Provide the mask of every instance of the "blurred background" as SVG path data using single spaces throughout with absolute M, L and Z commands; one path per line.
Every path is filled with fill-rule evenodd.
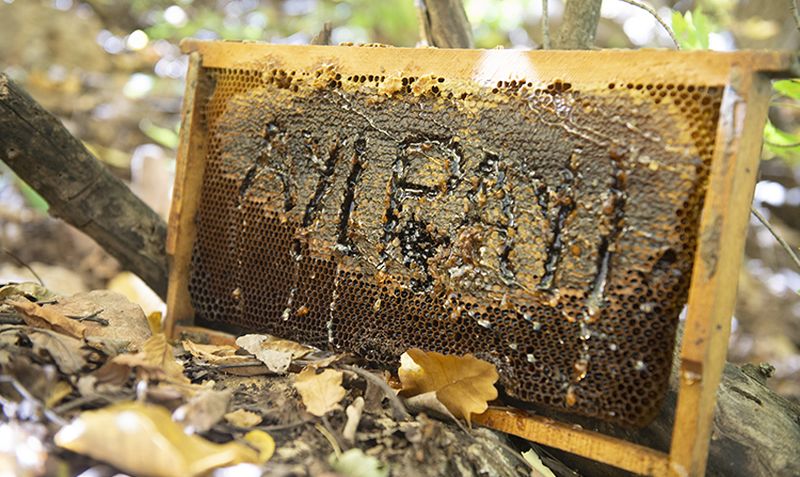
M 0 68 L 58 117 L 93 153 L 166 219 L 169 205 L 186 60 L 178 45 L 182 38 L 263 40 L 275 43 L 306 44 L 329 21 L 332 26 L 332 42 L 379 43 L 411 47 L 418 45 L 419 31 L 414 0 L 131 0 L 0 0 Z M 47 216 L 47 204 L 0 162 L 0 282 L 36 280 L 31 268 L 50 289 L 66 294 L 100 287 L 121 291 L 150 311 L 163 309 L 163 303 L 135 277 L 120 270 L 119 265 L 88 238 L 67 225 Z M 748 237 L 729 356 L 732 362 L 770 362 L 777 370 L 769 384 L 779 393 L 800 401 L 800 272 L 766 228 L 753 218 Z M 798 50 L 800 39 L 791 0 L 722 0 L 672 1 L 654 0 L 648 3 L 675 31 L 683 47 L 719 50 L 762 48 Z M 800 240 L 800 82 L 776 82 L 765 138 L 761 176 L 754 204 L 794 248 Z M 464 5 L 474 32 L 476 47 L 538 49 L 542 41 L 542 0 L 467 0 Z M 601 48 L 675 47 L 668 34 L 649 12 L 620 0 L 604 0 L 596 45 Z M 548 1 L 551 35 L 557 35 L 564 4 L 561 0 Z

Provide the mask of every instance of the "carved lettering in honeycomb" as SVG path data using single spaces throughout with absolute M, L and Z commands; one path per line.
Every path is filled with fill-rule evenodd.
M 351 351 L 371 361 L 391 366 L 411 346 L 453 354 L 471 353 L 498 366 L 504 392 L 521 400 L 624 424 L 641 425 L 656 414 L 669 376 L 675 330 L 688 288 L 701 206 L 712 152 L 721 92 L 720 88 L 678 84 L 610 84 L 579 86 L 556 80 L 543 83 L 518 79 L 488 85 L 434 76 L 346 76 L 329 66 L 310 71 L 285 71 L 274 65 L 247 69 L 208 69 L 214 87 L 204 107 L 207 136 L 207 158 L 190 279 L 190 294 L 200 323 L 213 327 L 269 333 L 327 348 Z

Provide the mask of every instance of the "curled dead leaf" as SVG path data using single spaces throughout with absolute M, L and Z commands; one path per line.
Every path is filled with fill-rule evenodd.
M 298 391 L 307 410 L 312 414 L 318 416 L 322 416 L 335 409 L 339 408 L 339 403 L 346 393 L 345 389 L 341 386 L 343 375 L 341 371 L 329 369 L 324 370 L 322 373 L 316 374 L 316 370 L 311 367 L 306 367 L 296 376 L 294 386 Z
M 471 355 L 459 356 L 450 356 L 434 352 L 427 352 L 417 349 L 410 349 L 401 356 L 401 364 L 398 374 L 402 384 L 402 395 L 408 397 L 434 392 L 437 398 L 454 416 L 465 419 L 469 425 L 471 421 L 471 414 L 482 414 L 488 407 L 488 402 L 497 398 L 497 391 L 494 384 L 499 378 L 495 366 Z
M 27 325 L 38 328 L 48 329 L 71 336 L 75 338 L 82 339 L 86 331 L 86 327 L 82 323 L 68 318 L 48 305 L 40 306 L 35 303 L 25 300 L 8 300 L 7 302 L 15 308 Z
M 193 342 L 189 340 L 182 340 L 182 347 L 195 358 L 206 362 L 209 364 L 219 365 L 226 364 L 238 364 L 252 361 L 252 357 L 236 355 L 237 347 L 228 345 L 224 345 L 202 344 Z

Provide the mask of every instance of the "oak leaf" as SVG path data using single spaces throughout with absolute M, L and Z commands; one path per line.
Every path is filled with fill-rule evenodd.
M 488 402 L 497 398 L 498 394 L 494 384 L 499 378 L 495 366 L 471 355 L 459 356 L 450 356 L 435 352 L 427 352 L 417 349 L 410 349 L 401 356 L 401 365 L 398 372 L 402 385 L 401 395 L 409 397 L 431 392 L 435 392 L 437 398 L 454 416 L 464 418 L 469 425 L 471 421 L 471 414 L 482 414 L 488 407 Z
M 316 374 L 316 370 L 311 367 L 306 367 L 296 376 L 294 386 L 301 396 L 303 402 L 310 413 L 317 416 L 323 416 L 328 412 L 333 410 L 339 408 L 339 403 L 346 393 L 345 389 L 341 386 L 343 375 L 341 371 L 329 369 L 324 370 L 322 373 Z

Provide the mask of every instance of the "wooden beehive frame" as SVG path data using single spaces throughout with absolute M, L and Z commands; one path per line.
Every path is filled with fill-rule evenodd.
M 190 55 L 172 209 L 169 224 L 167 251 L 170 261 L 167 330 L 173 336 L 183 333 L 201 333 L 208 340 L 224 339 L 219 334 L 194 327 L 188 287 L 192 248 L 196 234 L 195 222 L 204 172 L 206 137 L 201 118 L 203 102 L 211 92 L 203 68 L 234 68 L 276 57 L 302 69 L 334 56 L 342 70 L 357 74 L 394 64 L 407 73 L 455 76 L 493 83 L 508 79 L 520 62 L 536 66 L 535 74 L 547 79 L 558 77 L 574 83 L 652 81 L 657 78 L 714 85 L 725 85 L 708 188 L 700 221 L 681 355 L 680 384 L 670 452 L 665 453 L 609 436 L 524 413 L 491 409 L 474 420 L 490 427 L 640 474 L 659 476 L 704 475 L 717 389 L 724 365 L 738 275 L 760 154 L 761 136 L 770 94 L 770 77 L 797 72 L 796 58 L 789 54 L 768 52 L 743 52 L 731 53 L 647 51 L 540 52 L 374 48 L 340 48 L 309 46 L 288 47 L 250 43 L 186 41 L 183 47 Z

